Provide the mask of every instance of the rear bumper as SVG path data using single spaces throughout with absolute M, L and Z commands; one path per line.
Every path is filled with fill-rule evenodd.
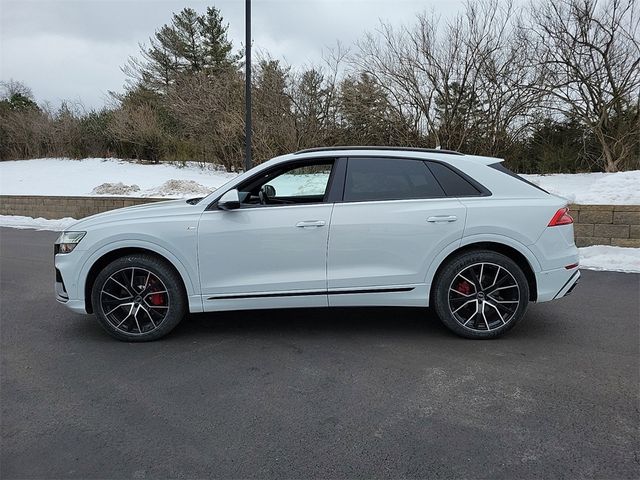
M 560 290 L 554 298 L 555 299 L 564 297 L 570 294 L 579 282 L 581 274 L 579 270 L 576 270 L 574 274 L 566 283 Z
M 60 303 L 64 304 L 69 309 L 76 313 L 84 314 L 88 313 L 86 311 L 85 304 L 84 300 L 65 300 L 61 299 L 56 296 L 56 300 Z
M 561 268 L 548 271 L 536 272 L 536 278 L 538 290 L 537 302 L 544 302 L 560 298 L 570 294 L 578 283 L 580 278 L 580 272 L 577 267 L 570 269 Z

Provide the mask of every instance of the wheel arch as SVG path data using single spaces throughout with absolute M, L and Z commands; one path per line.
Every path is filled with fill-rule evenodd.
M 522 270 L 527 280 L 529 287 L 529 301 L 536 301 L 538 293 L 536 276 L 534 269 L 530 261 L 525 254 L 513 246 L 499 241 L 491 240 L 485 240 L 465 244 L 460 246 L 447 254 L 438 265 L 431 277 L 430 298 L 433 298 L 433 289 L 436 281 L 434 281 L 448 262 L 455 257 L 463 253 L 476 250 L 487 250 L 502 254 L 514 261 Z
M 155 257 L 165 262 L 169 267 L 173 269 L 180 279 L 185 292 L 188 296 L 188 291 L 187 284 L 182 273 L 170 259 L 154 250 L 142 247 L 121 247 L 109 251 L 103 254 L 97 259 L 93 263 L 89 269 L 84 282 L 84 299 L 86 312 L 90 314 L 93 313 L 91 298 L 91 293 L 96 279 L 100 271 L 110 263 L 117 259 L 127 255 L 138 254 L 143 254 Z

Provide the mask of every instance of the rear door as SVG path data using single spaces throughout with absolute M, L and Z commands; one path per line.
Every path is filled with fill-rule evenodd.
M 414 290 L 424 286 L 427 269 L 433 257 L 449 244 L 462 238 L 467 210 L 457 198 L 449 198 L 424 161 L 418 159 L 353 157 L 348 159 L 343 199 L 342 203 L 335 203 L 330 227 L 327 272 L 330 305 L 377 304 L 372 296 Z

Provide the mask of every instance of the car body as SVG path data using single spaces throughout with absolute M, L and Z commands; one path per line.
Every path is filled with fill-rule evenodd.
M 175 274 L 187 310 L 192 313 L 228 310 L 299 307 L 370 306 L 429 306 L 443 268 L 465 253 L 494 252 L 518 267 L 482 261 L 458 279 L 462 294 L 470 291 L 463 278 L 480 273 L 480 283 L 473 283 L 474 296 L 463 310 L 474 307 L 485 315 L 484 291 L 490 280 L 482 275 L 510 275 L 520 295 L 526 288 L 528 301 L 544 302 L 562 297 L 574 287 L 580 276 L 571 220 L 566 213 L 566 201 L 527 182 L 502 167 L 500 159 L 436 150 L 366 147 L 345 147 L 306 150 L 274 158 L 240 175 L 202 199 L 164 201 L 110 211 L 86 218 L 67 229 L 81 237 L 71 248 L 60 239 L 55 257 L 57 299 L 75 312 L 92 313 L 101 302 L 92 300 L 92 294 L 128 299 L 123 307 L 113 306 L 124 315 L 137 309 L 150 307 L 147 299 L 137 297 L 133 283 L 142 281 L 142 274 L 134 269 L 112 279 L 105 293 L 95 293 L 99 273 L 115 260 L 143 255 L 155 258 Z M 476 338 L 495 336 L 507 328 L 492 328 L 486 322 L 486 332 L 456 332 Z M 138 325 L 139 332 L 122 332 L 125 340 L 155 339 Z M 503 320 L 508 310 L 487 300 L 487 308 Z M 140 267 L 162 283 L 163 276 L 152 268 Z M 167 310 L 168 299 L 154 293 L 160 303 L 155 307 Z M 527 286 L 516 281 L 521 272 Z M 62 254 L 59 244 L 70 251 Z

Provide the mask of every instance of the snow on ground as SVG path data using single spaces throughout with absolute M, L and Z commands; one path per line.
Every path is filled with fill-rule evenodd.
M 164 163 L 156 165 L 139 163 L 115 159 L 91 158 L 80 160 L 57 158 L 40 159 L 0 162 L 0 193 L 6 195 L 35 195 L 68 196 L 103 195 L 176 198 L 205 195 L 234 177 L 236 175 L 194 162 L 189 162 L 185 165 Z
M 11 195 L 51 195 L 55 196 L 76 195 L 105 195 L 176 198 L 203 195 L 225 183 L 236 175 L 209 167 L 202 167 L 199 163 L 189 162 L 184 166 L 166 163 L 154 165 L 114 159 L 91 158 L 80 160 L 55 158 L 0 162 L 0 193 Z M 572 202 L 586 204 L 640 204 L 640 170 L 626 172 L 608 173 L 530 175 L 522 176 L 552 193 L 566 198 Z M 278 193 L 283 194 L 290 191 L 289 183 L 285 177 L 272 182 Z M 314 182 L 303 189 L 313 195 L 316 186 Z M 322 179 L 316 174 L 315 181 Z
M 140 191 L 140 187 L 135 184 L 131 185 L 127 185 L 121 182 L 113 183 L 106 182 L 96 187 L 91 191 L 91 195 L 113 195 L 124 196 L 135 193 Z
M 579 248 L 580 256 L 580 268 L 594 270 L 615 271 L 633 273 L 640 273 L 640 248 L 632 248 L 609 246 L 592 246 L 590 247 Z M 35 218 L 20 216 L 12 216 L 0 215 L 0 227 L 29 228 L 40 230 L 46 230 L 61 231 L 73 224 L 76 220 L 72 218 L 65 218 L 57 220 L 50 220 L 42 218 Z
M 633 248 L 610 246 L 598 245 L 596 246 L 584 247 L 579 249 L 580 253 L 580 268 L 595 270 L 599 270 L 616 271 L 634 273 L 640 273 L 640 248 Z
M 584 204 L 631 204 L 636 205 L 640 204 L 640 170 L 611 173 L 554 174 L 542 175 L 521 175 L 526 179 L 538 185 L 551 193 L 568 199 L 571 203 Z
M 77 221 L 75 218 L 67 217 L 60 219 L 53 219 L 35 218 L 23 216 L 0 215 L 0 227 L 9 227 L 23 229 L 50 230 L 55 231 L 62 231 Z

